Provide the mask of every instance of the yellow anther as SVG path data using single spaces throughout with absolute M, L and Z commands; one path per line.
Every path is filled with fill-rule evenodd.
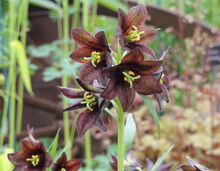
M 37 166 L 38 165 L 40 161 L 40 157 L 37 155 L 32 155 L 31 157 L 33 158 L 27 158 L 26 161 L 30 161 L 31 162 L 33 166 Z
M 145 31 L 138 32 L 138 31 L 137 27 L 133 25 L 131 30 L 128 32 L 128 37 L 127 35 L 126 40 L 132 42 L 139 41 L 141 38 L 140 34 L 141 35 L 145 33 Z
M 128 82 L 128 78 L 126 77 L 124 77 L 124 81 Z
M 132 71 L 128 71 L 128 74 L 132 76 L 134 76 L 136 74 Z
M 91 94 L 89 95 L 85 96 L 89 99 L 93 97 L 93 95 Z
M 101 61 L 101 57 L 102 59 L 103 52 L 98 52 L 94 51 L 91 53 L 91 57 L 84 57 L 85 60 L 90 60 L 93 66 L 96 67 L 96 65 L 100 63 Z
M 66 171 L 66 169 L 65 168 L 61 168 L 61 170 L 59 171 Z

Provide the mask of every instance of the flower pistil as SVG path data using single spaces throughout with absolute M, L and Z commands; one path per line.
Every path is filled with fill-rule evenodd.
M 138 32 L 138 31 L 137 27 L 133 25 L 132 28 L 134 29 L 132 29 L 128 32 L 128 36 L 126 36 L 126 40 L 131 42 L 135 42 L 140 40 L 140 35 L 146 33 L 144 31 Z
M 32 155 L 31 158 L 27 158 L 26 161 L 30 161 L 31 162 L 33 166 L 37 166 L 39 164 L 40 160 L 40 159 L 39 155 Z
M 101 62 L 101 57 L 102 59 L 103 54 L 104 53 L 100 52 L 93 51 L 91 55 L 91 57 L 84 57 L 85 60 L 91 60 L 92 65 L 95 67 L 97 67 L 95 66 Z
M 122 72 L 124 76 L 124 81 L 128 82 L 130 84 L 130 88 L 134 87 L 133 86 L 133 81 L 140 78 L 140 75 L 135 76 L 135 73 L 132 71 L 127 71 L 129 72 L 123 71 L 125 72 Z
M 95 97 L 96 96 L 88 92 L 85 92 L 84 94 L 84 98 L 85 100 L 80 103 L 82 104 L 86 104 L 86 107 L 91 111 L 93 111 L 93 108 L 91 108 L 97 104 L 97 98 Z

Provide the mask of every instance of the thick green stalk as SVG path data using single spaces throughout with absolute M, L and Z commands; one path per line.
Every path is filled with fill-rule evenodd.
M 115 99 L 114 100 L 118 106 L 118 111 L 117 109 L 118 117 L 118 171 L 123 171 L 124 169 L 124 165 L 123 167 L 124 163 L 124 112 L 121 104 L 119 100 L 117 98 Z
M 96 21 L 97 13 L 97 9 L 98 3 L 97 5 L 97 0 L 93 0 L 92 16 L 91 19 L 91 27 L 93 30 L 91 31 L 95 31 L 94 30 L 96 26 Z
M 87 131 L 86 135 L 85 136 L 85 149 L 86 163 L 86 167 L 87 169 L 91 169 L 91 160 L 92 162 L 91 155 L 91 142 L 90 131 Z M 88 4 L 87 0 L 83 0 L 83 28 L 86 30 L 88 30 Z
M 88 30 L 88 1 L 87 0 L 83 0 L 83 28 L 86 30 Z
M 68 57 L 68 47 L 69 29 L 69 24 L 68 7 L 68 0 L 63 0 L 63 13 L 64 17 L 63 24 L 63 34 L 64 44 L 63 49 L 64 53 L 63 57 L 65 58 Z M 64 136 L 65 144 L 67 148 L 67 155 L 68 161 L 71 157 L 71 147 L 69 133 L 69 114 L 68 112 L 64 112 L 63 116 L 64 122 Z M 62 86 L 67 87 L 68 83 L 68 79 L 66 75 L 63 75 L 62 80 Z M 68 105 L 66 100 L 64 98 L 63 103 L 63 107 L 66 108 L 67 106 Z
M 19 77 L 18 86 L 18 97 L 19 95 L 17 114 L 16 131 L 16 133 L 20 133 L 22 128 L 22 123 L 23 107 L 23 102 L 24 86 L 23 81 L 21 76 Z M 23 0 L 22 7 L 21 6 L 23 14 L 21 25 L 22 23 L 21 34 L 21 41 L 24 48 L 26 48 L 26 34 L 27 25 L 28 9 L 28 2 L 29 4 L 28 0 Z
M 15 4 L 14 0 L 10 0 L 9 3 L 9 40 L 10 54 L 9 53 L 10 57 L 9 76 L 9 83 L 10 101 L 10 114 L 9 119 L 10 117 L 9 123 L 10 127 L 9 128 L 9 146 L 12 148 L 14 148 L 14 144 L 15 128 L 15 105 L 16 87 L 16 61 L 14 49 L 10 47 L 10 42 L 12 42 L 15 38 L 15 26 L 16 22 L 15 19 L 16 17 L 15 12 L 15 8 L 14 4 Z
M 9 96 L 8 93 L 9 92 L 8 89 L 8 84 L 5 91 L 6 92 L 4 98 L 3 114 L 2 118 L 0 134 L 0 150 L 2 149 L 4 138 L 5 126 L 7 118 L 8 106 L 9 99 L 8 96 Z
M 91 151 L 91 142 L 90 131 L 87 131 L 85 135 L 85 147 L 86 161 L 86 167 L 87 169 L 91 169 L 92 168 L 92 164 Z
M 14 49 L 10 49 L 11 53 L 10 54 L 10 63 L 9 74 L 9 78 L 10 96 L 10 107 L 9 124 L 9 146 L 10 148 L 14 148 L 14 144 L 15 130 L 15 107 L 16 89 L 16 61 Z
M 18 82 L 18 94 L 19 98 L 18 103 L 17 109 L 18 107 L 17 112 L 16 127 L 16 133 L 20 133 L 22 128 L 22 122 L 23 106 L 23 100 L 24 86 L 23 81 L 20 75 Z

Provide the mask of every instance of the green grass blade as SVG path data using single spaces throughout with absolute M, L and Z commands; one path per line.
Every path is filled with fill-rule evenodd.
M 55 11 L 60 11 L 61 9 L 57 4 L 52 1 L 48 0 L 29 0 L 29 2 L 32 6 L 33 5 L 44 8 Z
M 173 144 L 160 158 L 160 159 L 156 161 L 156 162 L 151 170 L 152 171 L 157 171 L 157 169 L 162 163 L 167 156 L 173 148 L 174 146 Z
M 144 101 L 145 105 L 147 105 L 147 106 L 149 110 L 152 115 L 157 127 L 159 137 L 160 139 L 161 134 L 160 125 L 158 116 L 156 111 L 151 101 L 148 97 L 149 96 L 140 95 L 141 97 Z
M 48 150 L 52 158 L 56 157 L 55 156 L 58 145 L 58 143 L 60 128 L 57 132 L 56 136 L 53 141 Z
M 113 11 L 117 12 L 118 10 L 118 8 L 120 8 L 124 10 L 126 12 L 128 12 L 128 7 L 124 4 L 118 0 L 108 0 L 110 1 L 102 0 L 97 0 L 99 4 L 100 4 L 105 7 L 111 9 Z
M 27 58 L 26 55 L 25 50 L 21 42 L 19 41 L 12 41 L 11 44 L 12 48 L 14 48 L 16 52 L 17 56 L 17 61 L 18 63 L 21 76 L 26 89 L 30 95 L 33 95 L 32 87 L 31 84 L 31 80 L 29 71 L 27 62 Z

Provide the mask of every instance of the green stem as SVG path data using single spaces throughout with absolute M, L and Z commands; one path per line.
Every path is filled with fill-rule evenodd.
M 83 28 L 86 30 L 88 30 L 88 1 L 87 0 L 83 0 Z
M 91 169 L 92 168 L 91 164 L 92 166 L 91 151 L 91 142 L 90 131 L 87 131 L 87 132 L 85 136 L 85 147 L 86 163 L 86 167 L 87 169 Z M 88 2 L 87 0 L 83 0 L 83 28 L 86 30 L 88 30 Z
M 16 63 L 15 52 L 13 48 L 11 48 L 10 43 L 11 42 L 15 39 L 15 26 L 16 22 L 15 17 L 16 19 L 15 12 L 15 5 L 14 0 L 10 0 L 9 3 L 9 17 L 10 15 L 9 22 L 9 39 L 10 57 L 9 76 L 9 83 L 10 101 L 10 106 L 9 125 L 9 146 L 10 148 L 14 148 L 14 144 L 15 128 L 15 105 L 16 87 Z
M 118 42 L 117 47 L 118 59 L 118 63 L 121 63 L 122 58 L 121 49 L 119 41 Z
M 124 163 L 124 112 L 122 106 L 120 102 L 116 97 L 114 100 L 118 106 L 118 111 L 117 109 L 118 117 L 118 171 L 123 171 L 124 169 L 124 165 L 123 167 Z
M 9 96 L 8 93 L 8 84 L 5 91 L 6 92 L 4 98 L 4 100 L 3 113 L 1 125 L 0 140 L 0 150 L 2 149 L 4 138 L 5 127 L 7 118 L 8 106 L 9 99 L 8 96 Z
M 10 96 L 10 106 L 9 125 L 9 146 L 10 148 L 14 148 L 14 144 L 15 130 L 15 107 L 16 89 L 16 61 L 14 49 L 10 49 L 11 52 L 10 57 L 10 63 L 9 74 L 9 78 Z
M 97 5 L 97 0 L 93 0 L 93 5 L 92 12 L 91 23 L 91 27 L 93 30 L 91 31 L 94 31 L 96 25 L 96 21 L 97 7 L 98 3 Z
M 63 47 L 64 55 L 63 55 L 65 59 L 68 55 L 68 46 L 69 28 L 69 24 L 68 7 L 68 0 L 63 0 L 63 13 L 64 17 L 63 26 L 64 45 Z M 64 136 L 65 144 L 67 148 L 67 156 L 68 160 L 71 159 L 71 147 L 69 133 L 69 116 L 68 112 L 64 112 L 63 116 L 64 122 Z M 68 83 L 68 79 L 66 75 L 63 75 L 62 78 L 62 86 L 67 87 Z M 64 98 L 63 101 L 63 107 L 66 108 L 67 106 L 68 105 L 66 100 Z
M 19 95 L 18 106 L 17 114 L 16 125 L 16 133 L 20 133 L 21 131 L 22 126 L 22 122 L 23 106 L 23 98 L 24 88 L 23 81 L 20 75 L 18 83 L 18 97 Z
M 20 75 L 18 83 L 18 97 L 19 95 L 17 114 L 16 131 L 16 133 L 20 133 L 22 128 L 22 123 L 23 107 L 23 102 L 24 86 L 23 81 L 21 75 Z M 23 15 L 21 23 L 22 24 L 21 41 L 24 48 L 26 48 L 26 39 L 27 31 L 26 33 L 27 27 L 27 23 L 28 11 L 29 1 L 27 0 L 23 0 L 23 3 L 21 8 L 22 8 Z
M 92 168 L 92 164 L 91 149 L 91 144 L 90 131 L 87 131 L 85 135 L 85 148 L 86 162 L 86 167 L 87 169 L 91 169 Z

